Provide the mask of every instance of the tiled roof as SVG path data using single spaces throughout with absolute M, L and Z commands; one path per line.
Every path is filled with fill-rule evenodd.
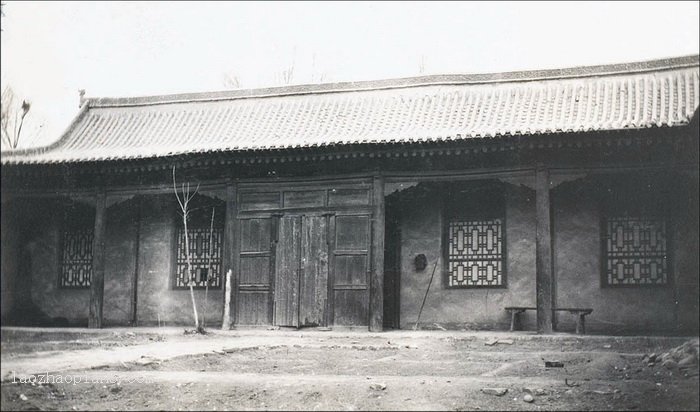
M 57 142 L 47 147 L 2 154 L 2 164 L 35 163 L 39 164 L 163 157 L 180 154 L 225 151 L 249 151 L 359 144 L 438 141 L 563 132 L 573 132 L 685 125 L 689 122 L 699 105 L 699 56 L 678 58 L 631 64 L 503 74 L 430 76 L 384 81 L 312 85 L 238 91 L 134 98 L 102 98 L 88 99 L 71 126 Z

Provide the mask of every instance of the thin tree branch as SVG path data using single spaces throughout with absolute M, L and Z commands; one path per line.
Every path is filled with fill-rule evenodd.
M 175 167 L 174 165 L 172 169 L 173 173 L 173 186 L 175 195 L 180 207 L 183 211 L 183 213 L 185 212 L 185 208 L 179 197 L 178 193 L 177 188 L 175 177 Z
M 189 212 L 190 212 L 189 205 L 199 188 L 199 183 L 194 193 L 190 193 L 190 182 L 180 184 L 181 186 L 182 194 L 178 193 L 175 172 L 175 166 L 173 166 L 173 189 L 182 213 L 184 232 L 186 261 L 187 267 L 187 283 L 189 287 L 193 311 L 193 315 L 195 322 L 195 330 L 199 333 L 203 333 L 203 327 L 200 326 L 196 303 L 194 295 L 193 285 L 195 282 L 195 275 L 192 266 L 190 250 L 188 224 Z

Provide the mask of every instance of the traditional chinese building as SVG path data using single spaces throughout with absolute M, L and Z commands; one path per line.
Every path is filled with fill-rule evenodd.
M 698 153 L 699 57 L 692 56 L 631 64 L 478 75 L 454 75 L 145 97 L 82 99 L 79 114 L 58 141 L 45 147 L 2 153 L 2 324 L 90 325 L 192 325 L 191 283 L 200 314 L 206 310 L 209 325 L 232 326 L 411 328 L 420 319 L 420 327 L 507 329 L 512 319 L 505 307 L 533 307 L 521 315 L 524 329 L 573 331 L 576 318 L 560 308 L 591 308 L 587 327 L 594 332 L 698 332 Z M 186 232 L 173 188 L 173 169 L 178 189 L 187 181 L 194 192 Z M 193 272 L 187 273 L 186 233 Z

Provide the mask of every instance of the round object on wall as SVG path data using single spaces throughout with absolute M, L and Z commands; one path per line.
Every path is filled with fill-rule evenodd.
M 427 266 L 427 259 L 425 255 L 426 254 L 419 254 L 415 257 L 414 262 L 414 264 L 416 271 L 423 271 Z

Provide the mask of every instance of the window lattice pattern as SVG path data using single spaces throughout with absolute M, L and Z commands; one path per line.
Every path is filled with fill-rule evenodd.
M 208 273 L 209 267 L 209 252 L 210 230 L 207 226 L 207 228 L 188 228 L 189 236 L 190 257 L 194 279 L 193 287 L 205 287 L 208 278 L 210 288 L 219 288 L 221 285 L 221 268 L 222 242 L 223 230 L 215 228 L 213 232 L 211 254 L 212 253 L 210 274 Z M 187 260 L 185 250 L 185 233 L 183 228 L 178 229 L 177 246 L 177 264 L 176 283 L 175 287 L 182 288 L 189 287 L 189 280 L 191 279 L 187 274 Z
M 606 279 L 608 285 L 630 285 L 663 284 L 667 283 L 667 247 L 665 223 L 662 219 L 627 217 L 607 218 L 606 227 Z
M 448 265 L 449 275 L 448 283 L 450 287 L 458 286 L 504 286 L 503 271 L 503 256 L 502 219 L 488 219 L 473 221 L 454 221 L 449 224 Z
M 84 288 L 89 287 L 91 283 L 93 250 L 93 243 L 94 237 L 92 229 L 87 230 L 64 230 L 61 272 L 60 283 L 60 287 L 71 288 Z

